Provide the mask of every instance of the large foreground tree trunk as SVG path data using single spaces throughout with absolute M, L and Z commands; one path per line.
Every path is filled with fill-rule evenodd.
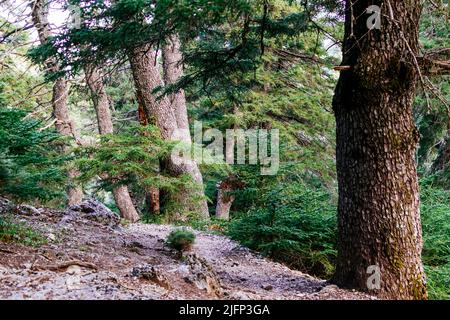
M 381 298 L 402 299 L 427 299 L 426 285 L 421 258 L 422 242 L 419 206 L 419 193 L 415 159 L 415 151 L 419 136 L 412 117 L 412 106 L 419 77 L 415 56 L 418 52 L 418 28 L 421 11 L 419 0 L 362 1 L 347 0 L 342 70 L 336 90 L 333 104 L 337 128 L 337 168 L 339 187 L 338 221 L 339 225 L 338 258 L 334 281 L 339 285 L 377 293 Z M 370 17 L 364 12 L 372 3 L 382 7 L 382 20 L 381 29 L 368 30 L 366 20 Z M 380 272 L 380 284 L 376 282 L 378 267 Z
M 53 114 L 56 120 L 55 124 L 57 132 L 64 136 L 68 136 L 71 137 L 79 143 L 79 138 L 74 123 L 70 117 L 67 102 L 68 88 L 66 78 L 60 77 L 55 82 L 53 86 L 52 106 L 53 110 Z M 38 36 L 41 44 L 46 43 L 51 35 L 51 31 L 48 21 L 48 3 L 44 0 L 36 0 L 31 4 L 32 8 L 32 17 L 33 23 L 38 33 Z M 81 203 L 83 195 L 82 187 L 78 186 L 71 186 L 67 189 L 68 203 L 69 206 L 75 205 Z M 55 59 L 48 59 L 46 62 L 46 67 L 48 72 L 58 72 L 58 66 Z M 73 180 L 78 174 L 77 169 L 70 169 L 68 173 L 70 179 Z
M 156 125 L 160 130 L 162 136 L 165 140 L 170 141 L 176 139 L 188 143 L 190 142 L 190 138 L 185 135 L 179 135 L 177 118 L 168 97 L 164 96 L 159 99 L 153 94 L 153 90 L 164 85 L 163 80 L 156 63 L 157 56 L 155 51 L 148 45 L 144 45 L 130 50 L 129 55 L 131 67 L 139 101 L 143 106 L 149 118 L 154 118 Z M 204 197 L 202 177 L 197 165 L 194 161 L 187 161 L 171 155 L 165 163 L 166 170 L 174 176 L 187 174 L 191 176 L 197 187 L 195 191 L 189 190 L 184 190 L 168 196 L 169 201 L 176 202 L 177 211 L 186 209 L 189 211 L 195 211 L 201 218 L 205 219 L 209 218 L 207 203 Z M 194 204 L 189 203 L 188 199 L 191 191 L 196 198 L 203 198 Z M 173 212 L 175 219 L 184 219 L 182 212 Z
M 113 125 L 109 101 L 103 81 L 103 77 L 94 66 L 87 66 L 85 69 L 86 81 L 90 89 L 93 103 L 97 115 L 98 129 L 100 134 L 113 134 Z M 113 189 L 113 195 L 117 206 L 120 212 L 122 217 L 132 222 L 136 222 L 140 219 L 139 215 L 134 206 L 130 195 L 127 186 L 123 185 Z

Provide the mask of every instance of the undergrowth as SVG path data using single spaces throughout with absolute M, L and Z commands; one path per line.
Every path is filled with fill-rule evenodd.
M 15 221 L 12 217 L 8 216 L 0 216 L 0 242 L 9 243 L 15 243 L 22 244 L 27 246 L 36 247 L 46 244 L 47 241 L 45 237 L 41 232 L 34 228 L 26 225 L 24 222 L 19 222 Z

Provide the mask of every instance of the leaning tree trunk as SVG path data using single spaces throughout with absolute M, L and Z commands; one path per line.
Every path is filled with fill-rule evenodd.
M 184 73 L 182 61 L 181 44 L 179 39 L 176 35 L 169 37 L 167 45 L 163 49 L 162 53 L 163 61 L 163 71 L 164 81 L 166 85 L 170 85 L 174 84 L 183 77 Z M 190 134 L 186 98 L 184 90 L 180 89 L 179 91 L 168 96 L 172 109 L 176 119 L 178 129 L 181 129 L 182 140 L 191 143 L 192 141 Z M 190 169 L 198 186 L 203 188 L 203 178 L 198 165 L 194 160 L 190 165 Z M 206 200 L 202 200 L 199 204 L 199 209 L 202 213 L 202 217 L 209 218 L 208 208 Z M 201 194 L 199 195 L 203 197 L 205 195 Z
M 415 151 L 418 140 L 418 133 L 413 120 L 412 109 L 417 83 L 420 75 L 415 58 L 418 51 L 418 28 L 421 11 L 419 0 L 392 1 L 346 0 L 345 38 L 343 52 L 342 72 L 337 86 L 333 103 L 337 128 L 337 168 L 339 188 L 338 221 L 339 232 L 337 265 L 334 280 L 338 285 L 366 291 L 371 289 L 382 298 L 401 299 L 427 299 L 426 285 L 421 258 L 422 242 L 419 206 L 419 192 L 415 158 Z M 365 10 L 374 3 L 382 7 L 382 20 L 381 29 L 367 30 Z M 371 278 L 379 267 L 381 283 L 377 284 L 376 277 Z
M 159 129 L 163 138 L 168 141 L 176 139 L 188 143 L 190 142 L 185 135 L 181 136 L 177 135 L 178 129 L 177 119 L 167 96 L 160 97 L 159 99 L 152 93 L 156 88 L 165 85 L 156 64 L 157 58 L 156 52 L 152 50 L 151 45 L 143 45 L 133 49 L 129 53 L 130 63 L 136 88 L 138 99 L 145 109 L 147 116 L 155 119 L 156 125 Z M 165 162 L 166 170 L 174 176 L 185 174 L 190 175 L 195 183 L 198 190 L 185 190 L 171 194 L 168 198 L 172 201 L 177 202 L 175 206 L 177 212 L 172 213 L 175 219 L 184 219 L 183 211 L 185 206 L 190 211 L 195 211 L 201 218 L 205 219 L 209 218 L 207 203 L 204 197 L 202 176 L 195 162 L 184 159 L 171 155 Z M 194 204 L 188 202 L 190 192 L 193 192 L 193 196 L 199 200 Z
M 78 143 L 80 143 L 78 135 L 74 123 L 70 117 L 67 104 L 67 94 L 68 90 L 67 86 L 67 82 L 65 78 L 61 77 L 55 81 L 53 87 L 52 106 L 53 110 L 53 114 L 56 120 L 55 126 L 58 133 L 62 135 L 71 137 Z M 46 43 L 51 35 L 51 33 L 48 21 L 48 3 L 44 0 L 37 0 L 32 3 L 32 18 L 34 26 L 37 30 L 39 39 L 41 44 Z M 78 204 L 82 201 L 83 193 L 81 186 L 71 186 L 67 189 L 68 203 L 69 206 Z M 46 62 L 46 67 L 48 72 L 57 72 L 59 69 L 55 59 L 50 58 Z M 69 169 L 68 176 L 72 180 L 78 175 L 78 171 L 75 169 Z
M 90 89 L 93 103 L 96 112 L 99 132 L 101 135 L 106 134 L 113 134 L 113 125 L 109 101 L 103 82 L 103 77 L 95 67 L 90 65 L 85 68 L 86 81 Z M 128 186 L 122 185 L 113 189 L 113 195 L 117 206 L 120 212 L 122 217 L 132 222 L 136 222 L 140 219 L 139 215 L 134 206 L 127 187 Z

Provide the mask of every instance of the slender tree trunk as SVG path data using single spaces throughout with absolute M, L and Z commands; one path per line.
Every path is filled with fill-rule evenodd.
M 78 143 L 80 143 L 74 122 L 71 120 L 68 109 L 67 102 L 67 98 L 68 88 L 66 78 L 60 77 L 55 82 L 53 86 L 53 93 L 52 100 L 53 114 L 56 120 L 56 124 L 55 124 L 57 132 L 64 136 L 70 136 Z M 44 0 L 37 0 L 32 3 L 32 18 L 34 26 L 37 30 L 39 39 L 41 44 L 45 44 L 51 35 L 51 33 L 48 21 L 48 3 Z M 82 201 L 83 193 L 81 186 L 71 186 L 67 189 L 68 203 L 69 206 L 78 204 Z M 56 72 L 59 70 L 55 59 L 48 59 L 46 62 L 46 67 L 48 72 Z M 72 181 L 78 174 L 77 169 L 69 169 L 68 175 Z
M 164 81 L 167 86 L 175 83 L 184 75 L 182 60 L 181 45 L 179 38 L 176 36 L 171 36 L 168 40 L 167 44 L 163 49 L 162 53 L 163 61 L 163 71 Z M 177 122 L 177 127 L 181 130 L 182 140 L 191 143 L 192 139 L 190 135 L 186 98 L 184 90 L 181 90 L 169 96 L 170 103 Z M 198 165 L 194 160 L 190 165 L 189 169 L 199 187 L 203 188 L 203 178 Z M 201 211 L 204 218 L 209 218 L 208 208 L 206 200 L 202 200 L 199 204 L 199 210 Z M 202 191 L 200 196 L 204 196 Z
M 112 134 L 114 131 L 109 101 L 103 81 L 103 77 L 95 67 L 90 65 L 85 68 L 86 81 L 90 89 L 93 103 L 97 115 L 98 129 L 100 134 Z M 113 195 L 117 206 L 120 212 L 122 217 L 132 222 L 136 222 L 140 219 L 139 215 L 134 206 L 130 195 L 127 186 L 123 185 L 113 189 Z
M 168 141 L 173 140 L 179 131 L 176 117 L 168 96 L 165 96 L 158 99 L 152 92 L 156 88 L 164 85 L 162 77 L 156 65 L 156 52 L 152 50 L 151 45 L 143 45 L 133 49 L 129 53 L 130 62 L 139 101 L 143 105 L 147 115 L 150 118 L 154 118 L 156 125 L 159 129 L 163 138 Z M 167 170 L 174 176 L 185 174 L 189 174 L 198 187 L 199 190 L 194 191 L 194 196 L 204 198 L 202 179 L 200 172 L 197 165 L 194 161 L 188 161 L 171 155 L 167 160 L 165 164 Z M 208 219 L 209 215 L 206 200 L 202 199 L 194 205 L 188 203 L 189 194 L 190 190 L 184 190 L 170 196 L 171 201 L 177 202 L 176 207 L 187 207 L 188 210 L 195 211 L 202 219 Z M 184 215 L 180 212 L 174 212 L 173 216 L 184 220 Z M 190 142 L 185 135 L 176 137 L 185 142 Z
M 217 184 L 217 200 L 215 216 L 217 219 L 228 220 L 230 219 L 230 213 L 231 207 L 235 199 L 234 195 L 227 194 L 233 190 L 232 185 L 227 182 L 229 181 L 225 180 Z
M 183 75 L 182 54 L 180 50 L 180 42 L 177 36 L 173 36 L 168 40 L 168 44 L 164 47 L 162 52 L 163 60 L 163 71 L 165 84 L 168 85 L 176 83 Z M 186 130 L 189 130 L 189 125 L 185 93 L 182 89 L 177 92 L 168 96 L 177 121 L 178 128 Z M 188 140 L 191 140 L 190 135 Z
M 217 219 L 230 220 L 230 211 L 235 198 L 233 195 L 227 195 L 228 192 L 234 191 L 238 183 L 234 175 L 229 175 L 227 178 L 217 184 L 217 192 L 216 211 L 215 215 Z M 225 151 L 226 162 L 230 164 L 234 164 L 235 152 L 235 138 L 230 143 L 226 142 Z M 236 103 L 233 108 L 233 112 L 236 117 L 239 111 Z M 238 126 L 234 123 L 233 128 L 234 130 L 238 129 Z
M 366 291 L 371 290 L 382 298 L 399 299 L 425 299 L 427 295 L 424 273 L 421 259 L 422 241 L 419 205 L 419 191 L 415 160 L 415 151 L 418 140 L 418 133 L 413 120 L 412 107 L 419 75 L 414 56 L 418 53 L 418 28 L 421 9 L 419 0 L 395 1 L 346 0 L 346 14 L 343 66 L 333 102 L 337 128 L 337 168 L 339 188 L 338 222 L 339 230 L 337 267 L 333 281 L 339 285 Z M 368 30 L 366 9 L 374 3 L 382 7 L 382 20 L 381 29 Z M 378 267 L 381 281 L 378 286 L 376 277 Z

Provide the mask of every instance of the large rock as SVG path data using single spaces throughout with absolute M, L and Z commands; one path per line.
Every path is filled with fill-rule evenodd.
M 132 271 L 132 276 L 135 277 L 144 279 L 153 282 L 162 287 L 168 289 L 170 288 L 169 282 L 167 278 L 160 270 L 153 266 L 147 266 L 149 265 L 145 266 L 134 267 Z
M 68 210 L 74 211 L 82 215 L 82 217 L 89 220 L 94 221 L 111 226 L 116 226 L 120 223 L 120 219 L 118 215 L 113 212 L 103 204 L 98 201 L 93 199 L 89 199 L 77 205 L 70 206 Z
M 205 290 L 209 294 L 218 297 L 222 296 L 222 290 L 219 278 L 209 263 L 204 259 L 200 257 L 193 253 L 190 253 L 185 256 L 186 274 L 184 278 L 186 282 L 194 284 L 197 288 L 201 290 Z
M 33 216 L 37 216 L 41 214 L 41 211 L 33 206 L 24 204 L 20 205 L 18 205 L 15 209 L 15 213 L 22 215 Z
M 13 208 L 13 204 L 8 199 L 0 197 L 0 214 L 2 213 L 6 213 L 12 210 Z

